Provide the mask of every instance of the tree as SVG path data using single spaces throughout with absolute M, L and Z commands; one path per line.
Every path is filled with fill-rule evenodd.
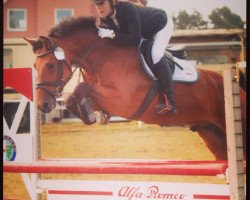
M 177 17 L 173 17 L 173 20 L 175 24 L 175 28 L 178 29 L 187 29 L 189 22 L 189 17 L 188 13 L 184 10 L 185 11 L 179 11 L 179 13 Z
M 198 11 L 194 10 L 194 12 L 190 15 L 184 10 L 179 12 L 177 17 L 173 17 L 173 20 L 175 24 L 175 28 L 178 29 L 206 29 L 207 27 L 208 22 L 207 22 L 203 20 L 201 15 Z
M 244 27 L 245 22 L 243 22 L 240 16 L 231 12 L 231 11 L 228 7 L 224 6 L 225 7 L 214 9 L 210 15 L 208 16 L 214 26 L 213 28 L 217 29 L 219 28 L 232 29 L 236 28 L 243 29 Z
M 190 25 L 192 29 L 206 29 L 207 27 L 208 22 L 207 22 L 203 20 L 201 14 L 197 11 L 195 9 L 193 14 L 189 16 L 190 21 Z

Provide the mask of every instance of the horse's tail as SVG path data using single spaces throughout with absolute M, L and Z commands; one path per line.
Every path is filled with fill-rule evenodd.
M 246 92 L 246 73 L 245 73 L 240 70 L 239 71 L 239 76 L 240 74 L 239 83 L 240 87 Z

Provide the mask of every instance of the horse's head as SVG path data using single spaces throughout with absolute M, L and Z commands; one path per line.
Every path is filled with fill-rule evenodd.
M 24 38 L 32 47 L 35 54 L 37 58 L 35 62 L 34 66 L 37 72 L 36 104 L 38 109 L 46 113 L 51 112 L 55 108 L 56 104 L 56 97 L 60 96 L 64 86 L 68 82 L 72 75 L 71 67 L 66 60 L 63 49 L 57 46 L 53 39 L 44 36 L 40 36 L 37 40 L 29 39 Z

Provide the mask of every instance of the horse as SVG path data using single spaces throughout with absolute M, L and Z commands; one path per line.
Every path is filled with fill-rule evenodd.
M 107 38 L 101 39 L 98 35 L 98 29 L 95 25 L 95 21 L 93 17 L 78 17 L 61 23 L 50 30 L 48 36 L 40 36 L 36 39 L 30 39 L 24 38 L 32 47 L 37 57 L 34 66 L 37 72 L 37 85 L 36 100 L 37 108 L 46 113 L 50 112 L 55 108 L 56 102 L 56 98 L 62 91 L 74 72 L 72 66 L 77 66 L 82 70 L 83 82 L 77 85 L 69 99 L 76 98 L 77 108 L 82 110 L 79 116 L 79 112 L 68 106 L 80 119 L 87 124 L 91 124 L 88 118 L 89 110 L 102 112 L 129 119 L 133 116 L 141 105 L 152 84 L 152 80 L 141 67 L 141 61 L 137 47 L 117 44 L 111 39 Z M 155 113 L 155 105 L 158 103 L 161 93 L 158 89 L 148 104 L 143 113 L 133 119 L 139 120 L 149 124 L 157 124 L 161 126 L 188 126 L 192 131 L 196 131 L 203 140 L 208 149 L 212 152 L 216 160 L 227 160 L 227 149 L 225 119 L 223 77 L 218 73 L 211 71 L 198 68 L 199 78 L 196 82 L 188 83 L 174 82 L 174 91 L 178 113 L 169 113 L 162 115 Z M 245 92 L 240 88 L 240 93 L 242 109 L 243 130 L 245 128 Z M 85 99 L 86 104 L 79 103 L 79 99 Z M 88 104 L 89 109 L 85 108 Z

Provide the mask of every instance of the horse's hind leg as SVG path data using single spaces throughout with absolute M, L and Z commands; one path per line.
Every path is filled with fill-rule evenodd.
M 197 131 L 199 135 L 204 141 L 204 142 L 208 148 L 213 154 L 214 155 L 216 160 L 227 160 L 227 151 L 226 134 L 220 129 L 216 126 L 212 124 L 208 124 L 206 125 L 202 125 L 194 126 L 190 128 L 193 131 Z

